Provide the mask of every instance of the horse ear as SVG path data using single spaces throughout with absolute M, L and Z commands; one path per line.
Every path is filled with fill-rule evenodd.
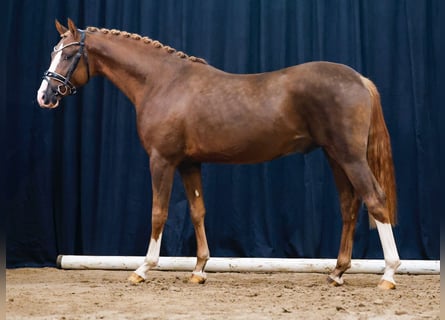
M 68 19 L 68 26 L 69 30 L 75 39 L 77 36 L 77 34 L 78 30 L 76 26 L 73 21 L 69 18 Z
M 56 28 L 60 35 L 66 34 L 64 33 L 67 31 L 69 30 L 64 26 L 56 19 L 55 20 L 55 24 Z

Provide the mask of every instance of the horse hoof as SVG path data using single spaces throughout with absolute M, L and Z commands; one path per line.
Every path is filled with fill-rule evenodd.
M 145 281 L 146 280 L 137 274 L 133 272 L 127 279 L 130 284 L 135 285 L 139 284 L 140 283 Z
M 378 288 L 385 290 L 394 290 L 396 287 L 397 286 L 393 283 L 389 281 L 385 280 L 381 280 L 379 284 L 378 283 Z
M 330 276 L 328 276 L 327 279 L 327 283 L 330 285 L 335 287 L 342 286 L 344 282 L 343 281 L 342 279 L 337 277 L 333 278 Z
M 206 280 L 206 278 L 202 276 L 194 274 L 193 273 L 189 280 L 189 283 L 196 284 L 204 284 Z

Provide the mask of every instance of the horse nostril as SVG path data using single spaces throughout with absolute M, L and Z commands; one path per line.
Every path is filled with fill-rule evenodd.
M 41 100 L 45 103 L 43 104 L 48 104 L 49 102 L 49 100 L 48 96 L 44 93 L 42 93 L 42 95 Z

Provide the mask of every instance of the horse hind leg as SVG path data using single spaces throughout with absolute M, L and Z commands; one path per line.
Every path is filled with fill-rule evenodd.
M 376 193 L 380 196 L 369 196 L 363 199 L 371 215 L 371 219 L 374 219 L 376 224 L 380 240 L 382 246 L 385 263 L 385 271 L 379 283 L 378 287 L 382 289 L 395 289 L 396 283 L 394 279 L 394 275 L 397 269 L 401 264 L 391 225 L 389 219 L 386 207 L 385 206 L 385 198 L 380 195 L 382 194 Z
M 201 175 L 201 168 L 200 164 L 183 164 L 178 167 L 182 179 L 190 207 L 190 211 L 192 222 L 194 226 L 197 245 L 197 260 L 195 268 L 190 279 L 191 283 L 203 284 L 206 280 L 206 275 L 204 271 L 205 266 L 209 258 L 209 250 L 207 242 L 204 223 L 205 209 L 203 197 Z
M 360 204 L 360 200 L 355 193 L 352 185 L 344 171 L 334 159 L 328 156 L 328 159 L 332 169 L 339 196 L 343 223 L 340 247 L 335 269 L 330 273 L 327 279 L 328 283 L 337 286 L 342 285 L 344 282 L 342 277 L 345 271 L 350 268 L 353 244 L 353 240 L 357 218 L 357 215 Z
M 394 275 L 397 269 L 401 264 L 397 250 L 396 244 L 394 238 L 391 225 L 388 223 L 382 223 L 376 220 L 376 223 L 379 235 L 383 250 L 385 262 L 385 270 L 383 275 L 378 286 L 382 289 L 395 289 L 396 283 L 394 279 Z
M 397 269 L 401 264 L 392 230 L 390 218 L 388 210 L 386 206 L 386 200 L 384 192 L 376 180 L 365 160 L 346 163 L 343 167 L 355 190 L 365 203 L 372 218 L 375 219 L 383 251 L 385 262 L 385 270 L 378 287 L 385 289 L 394 289 L 396 284 L 393 277 Z

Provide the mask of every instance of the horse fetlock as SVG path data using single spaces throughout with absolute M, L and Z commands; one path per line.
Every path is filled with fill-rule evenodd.
M 347 270 L 351 268 L 351 261 L 350 259 L 344 262 L 342 261 L 337 262 L 336 269 L 337 270 L 342 274 Z
M 385 259 L 385 263 L 386 267 L 385 269 L 390 269 L 394 270 L 394 271 L 398 269 L 401 264 L 401 262 L 399 258 L 396 258 L 392 259 Z
M 339 257 L 337 260 L 336 268 L 335 269 L 332 273 L 332 275 L 336 275 L 340 277 L 342 276 L 345 271 L 351 268 L 351 259 L 349 258 Z
M 144 263 L 150 268 L 154 268 L 157 267 L 159 260 L 159 258 L 153 257 L 147 257 L 144 259 Z
M 394 286 L 395 288 L 395 284 L 394 275 L 397 269 L 401 264 L 401 261 L 397 259 L 393 259 L 395 260 L 385 260 L 386 267 L 383 275 L 381 281 L 386 281 L 392 283 Z
M 207 263 L 207 262 L 210 258 L 210 255 L 208 251 L 205 253 L 201 253 L 197 255 L 197 258 L 198 262 Z

